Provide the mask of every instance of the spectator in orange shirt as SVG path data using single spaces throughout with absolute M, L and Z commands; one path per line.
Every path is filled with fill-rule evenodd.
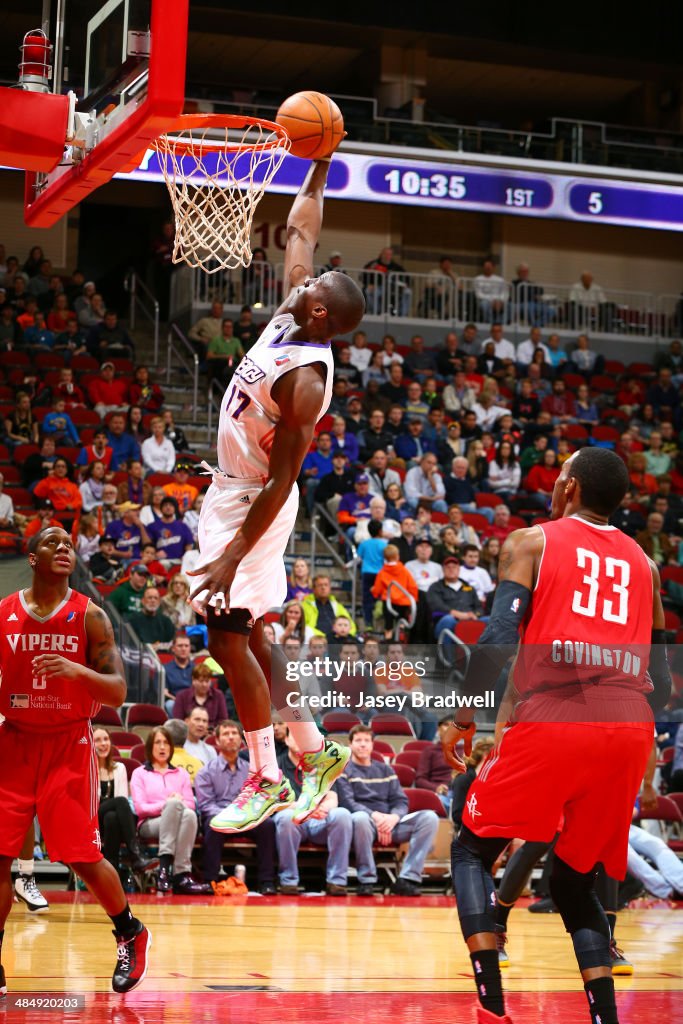
M 50 527 L 63 527 L 62 522 L 53 516 L 54 508 L 52 502 L 48 499 L 44 499 L 37 502 L 36 507 L 36 515 L 33 519 L 29 520 L 24 530 L 23 537 L 23 545 L 24 551 L 29 540 L 38 533 Z
M 390 584 L 395 583 L 399 585 L 417 602 L 418 598 L 418 590 L 416 582 L 403 563 L 399 561 L 399 550 L 394 544 L 388 544 L 384 551 L 384 565 L 378 574 L 371 589 L 372 596 L 384 602 L 385 622 L 385 639 L 392 639 L 393 629 L 398 618 L 408 615 L 411 607 L 404 593 L 393 586 L 389 595 Z M 389 610 L 387 600 L 388 595 L 394 611 Z
M 107 413 L 117 410 L 127 410 L 129 403 L 128 393 L 129 389 L 128 382 L 122 378 L 116 378 L 114 364 L 110 362 L 104 362 L 100 369 L 100 376 L 92 381 L 88 387 L 88 395 L 96 411 L 103 420 Z
M 36 299 L 31 297 L 26 300 L 24 310 L 16 319 L 17 324 L 23 333 L 28 328 L 34 326 L 35 320 L 35 315 L 38 310 L 38 304 Z
M 644 452 L 634 452 L 629 456 L 628 461 L 629 477 L 636 496 L 636 500 L 642 504 L 647 505 L 651 496 L 657 492 L 658 486 L 656 478 L 651 474 L 646 471 L 646 460 Z
M 175 499 L 177 503 L 179 511 L 181 515 L 192 508 L 199 492 L 197 488 L 188 483 L 190 468 L 189 464 L 182 462 L 177 462 L 174 472 L 174 481 L 166 484 L 163 487 L 165 494 Z
M 82 506 L 82 496 L 78 487 L 70 478 L 71 467 L 66 459 L 59 457 L 54 462 L 52 472 L 36 484 L 33 492 L 36 497 L 49 499 L 57 512 L 73 513 L 72 517 L 66 516 L 60 520 L 65 529 L 70 529 L 73 520 L 80 511 Z

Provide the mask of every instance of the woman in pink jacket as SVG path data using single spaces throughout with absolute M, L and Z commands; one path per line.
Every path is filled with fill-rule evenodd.
M 157 886 L 159 893 L 172 890 L 175 895 L 211 895 L 211 886 L 194 880 L 191 875 L 191 855 L 198 828 L 198 820 L 195 809 L 195 800 L 189 776 L 184 768 L 171 765 L 175 746 L 169 733 L 163 726 L 150 731 L 145 743 L 146 763 L 133 772 L 130 785 L 131 797 L 140 823 L 139 834 L 147 842 L 158 842 L 160 866 Z

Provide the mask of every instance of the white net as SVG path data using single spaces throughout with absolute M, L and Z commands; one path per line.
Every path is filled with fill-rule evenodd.
M 290 141 L 284 129 L 274 124 L 247 119 L 222 119 L 217 115 L 187 115 L 181 119 L 182 128 L 158 137 L 154 142 L 174 210 L 176 228 L 173 256 L 173 263 L 183 262 L 210 274 L 251 264 L 250 234 L 255 209 L 290 148 Z

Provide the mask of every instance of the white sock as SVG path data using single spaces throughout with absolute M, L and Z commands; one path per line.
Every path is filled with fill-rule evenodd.
M 32 876 L 34 873 L 34 859 L 25 859 L 27 860 L 18 859 L 18 867 L 20 875 L 28 876 Z
M 254 773 L 262 772 L 264 778 L 270 781 L 278 781 L 280 771 L 277 764 L 273 726 L 271 725 L 259 730 L 244 733 L 249 753 L 249 761 L 250 771 Z
M 287 707 L 276 712 L 287 725 L 296 745 L 301 752 L 316 752 L 320 750 L 324 741 L 324 737 L 320 732 L 307 706 L 300 708 Z

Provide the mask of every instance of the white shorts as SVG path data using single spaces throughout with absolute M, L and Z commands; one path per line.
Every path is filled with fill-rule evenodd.
M 287 581 L 283 555 L 295 524 L 299 503 L 299 488 L 295 483 L 290 495 L 273 523 L 240 563 L 228 597 L 228 604 L 231 609 L 247 609 L 255 620 L 271 609 L 282 605 L 286 599 Z M 243 524 L 253 503 L 263 489 L 263 478 L 233 478 L 217 472 L 203 502 L 198 527 L 198 539 L 201 556 L 200 565 L 206 565 L 221 554 Z M 222 599 L 214 596 L 209 604 L 223 608 Z M 201 584 L 201 577 L 194 577 L 192 581 Z

